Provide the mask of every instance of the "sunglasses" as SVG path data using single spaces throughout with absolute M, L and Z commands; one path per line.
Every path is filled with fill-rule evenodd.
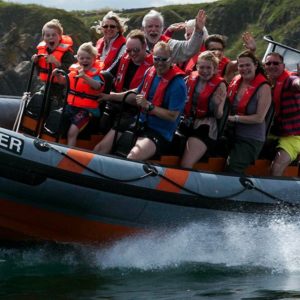
M 166 62 L 170 60 L 170 58 L 168 58 L 157 56 L 153 56 L 154 61 L 157 62 Z
M 138 53 L 142 50 L 141 49 L 136 47 L 131 49 L 126 49 L 126 52 L 129 53 L 133 52 L 134 53 Z
M 266 62 L 265 65 L 270 66 L 272 65 L 277 66 L 281 64 L 281 62 L 273 61 L 268 61 L 270 62 Z
M 222 51 L 225 49 L 221 48 L 212 48 L 207 50 L 211 51 Z
M 103 25 L 102 28 L 107 29 L 107 28 L 114 29 L 118 26 L 115 25 Z

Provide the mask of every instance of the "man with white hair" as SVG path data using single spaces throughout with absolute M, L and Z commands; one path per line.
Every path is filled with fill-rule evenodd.
M 159 41 L 164 41 L 169 44 L 172 52 L 172 57 L 171 55 L 172 62 L 178 63 L 186 61 L 197 53 L 198 53 L 201 46 L 203 42 L 204 28 L 206 20 L 206 15 L 205 11 L 200 9 L 195 19 L 195 23 L 193 32 L 190 39 L 185 41 L 176 40 L 168 37 L 162 34 L 164 26 L 164 21 L 163 16 L 158 11 L 152 10 L 144 16 L 142 23 L 143 28 L 146 37 L 148 48 L 151 52 L 156 43 Z
M 189 21 L 171 24 L 166 30 L 164 33 L 164 35 L 171 38 L 174 32 L 176 32 L 184 29 L 185 31 L 184 36 L 185 40 L 189 40 L 191 37 L 194 31 L 195 25 L 195 19 L 190 19 Z M 191 72 L 196 70 L 196 66 L 199 54 L 204 51 L 205 51 L 205 47 L 203 43 L 197 53 L 187 60 L 183 62 L 176 64 L 185 72 L 186 76 L 190 75 Z M 208 34 L 206 27 L 204 27 L 203 30 L 203 36 L 204 40 L 207 38 Z

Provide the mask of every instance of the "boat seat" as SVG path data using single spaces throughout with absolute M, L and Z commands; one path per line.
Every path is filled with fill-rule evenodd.
M 224 169 L 225 164 L 226 160 L 224 157 L 210 157 L 205 160 L 202 160 L 195 164 L 193 169 L 199 170 L 203 170 L 217 172 L 222 172 Z M 162 155 L 159 160 L 151 160 L 151 162 L 174 167 L 178 167 L 180 162 L 180 158 L 179 156 L 169 155 Z
M 269 176 L 270 174 L 270 168 L 272 161 L 267 159 L 257 159 L 254 164 L 251 165 L 246 169 L 245 173 L 248 175 L 265 176 Z M 298 164 L 296 165 L 291 164 L 291 165 L 286 168 L 283 174 L 283 176 L 288 177 L 295 177 L 299 176 L 299 168 Z

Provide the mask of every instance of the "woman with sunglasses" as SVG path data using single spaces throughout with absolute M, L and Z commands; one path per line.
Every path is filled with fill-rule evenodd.
M 185 107 L 185 121 L 190 123 L 185 134 L 187 136 L 187 140 L 183 156 L 181 162 L 181 166 L 187 168 L 192 168 L 195 163 L 203 156 L 208 149 L 214 146 L 218 136 L 217 120 L 223 116 L 223 110 L 226 97 L 226 87 L 225 80 L 221 77 L 217 75 L 218 65 L 219 61 L 211 51 L 205 51 L 199 55 L 197 63 L 197 71 L 192 72 L 187 79 L 188 95 L 188 101 Z
M 121 18 L 115 13 L 111 11 L 104 16 L 102 21 L 99 21 L 99 25 L 95 26 L 97 32 L 103 34 L 103 37 L 98 40 L 96 44 L 96 47 L 98 51 L 102 70 L 105 70 L 111 66 L 114 62 L 118 60 L 125 51 L 125 47 L 126 39 L 123 35 L 127 28 L 125 24 L 129 19 Z
M 271 88 L 264 70 L 260 62 L 251 51 L 247 50 L 240 54 L 237 58 L 238 69 L 239 75 L 235 76 L 229 85 L 227 93 L 232 106 L 231 113 L 227 120 L 234 126 L 234 133 L 230 144 L 232 147 L 227 160 L 226 170 L 232 173 L 243 174 L 245 169 L 256 160 L 263 147 L 266 137 L 266 128 L 265 117 L 271 104 Z

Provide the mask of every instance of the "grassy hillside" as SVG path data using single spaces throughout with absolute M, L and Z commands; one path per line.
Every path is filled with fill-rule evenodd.
M 35 5 L 21 5 L 8 3 L 0 1 L 0 71 L 13 67 L 22 61 L 29 60 L 32 55 L 36 50 L 35 48 L 41 39 L 41 30 L 43 25 L 48 21 L 54 18 L 59 19 L 63 25 L 65 33 L 70 34 L 72 37 L 76 46 L 80 45 L 82 42 L 91 40 L 89 31 L 83 22 L 75 16 L 63 10 L 53 9 L 45 9 L 44 7 Z
M 13 24 L 16 24 L 20 33 L 27 33 L 33 35 L 40 35 L 42 27 L 46 22 L 54 18 L 58 19 L 62 22 L 64 29 L 65 33 L 71 34 L 75 43 L 78 44 L 85 40 L 89 38 L 89 34 L 86 30 L 85 24 L 78 18 L 72 14 L 63 10 L 58 9 L 46 8 L 42 6 L 36 5 L 25 5 L 8 3 L 0 1 L 0 16 L 1 20 L 0 27 L 0 34 L 9 30 Z
M 199 8 L 205 9 L 208 15 L 207 26 L 209 33 L 218 33 L 228 36 L 227 56 L 234 57 L 243 49 L 240 38 L 243 31 L 249 31 L 253 33 L 257 40 L 258 49 L 257 53 L 260 57 L 264 52 L 267 44 L 262 39 L 264 35 L 272 35 L 275 40 L 295 48 L 300 49 L 300 0 L 294 0 L 220 0 L 213 3 L 182 5 L 176 5 L 154 8 L 161 12 L 165 18 L 165 25 L 167 26 L 173 23 L 190 19 L 194 17 Z M 150 10 L 148 9 L 140 9 L 122 10 L 120 15 L 130 17 L 129 26 L 129 30 L 133 28 L 140 28 L 143 16 Z M 74 12 L 89 28 L 95 20 L 101 19 L 107 11 L 103 11 L 78 12 Z
M 272 35 L 275 40 L 296 48 L 300 49 L 300 0 L 220 0 L 213 3 L 168 6 L 157 8 L 165 16 L 165 25 L 194 18 L 199 8 L 205 9 L 208 15 L 207 26 L 209 33 L 225 34 L 228 38 L 226 54 L 233 59 L 243 48 L 240 37 L 244 31 L 251 31 L 257 39 L 258 55 L 262 56 L 267 44 L 261 39 L 265 35 Z M 67 12 L 63 10 L 48 8 L 37 5 L 25 5 L 8 3 L 0 1 L 0 70 L 5 66 L 13 66 L 21 61 L 29 58 L 35 50 L 35 46 L 41 38 L 41 29 L 44 23 L 53 18 L 59 19 L 62 23 L 66 33 L 71 35 L 75 43 L 75 49 L 83 42 L 90 40 L 95 41 L 99 36 L 89 28 L 97 21 L 102 18 L 108 10 L 90 11 L 79 11 Z M 123 10 L 119 12 L 122 16 L 130 17 L 129 30 L 141 27 L 142 18 L 150 9 L 137 9 Z M 180 39 L 184 35 L 177 35 Z

